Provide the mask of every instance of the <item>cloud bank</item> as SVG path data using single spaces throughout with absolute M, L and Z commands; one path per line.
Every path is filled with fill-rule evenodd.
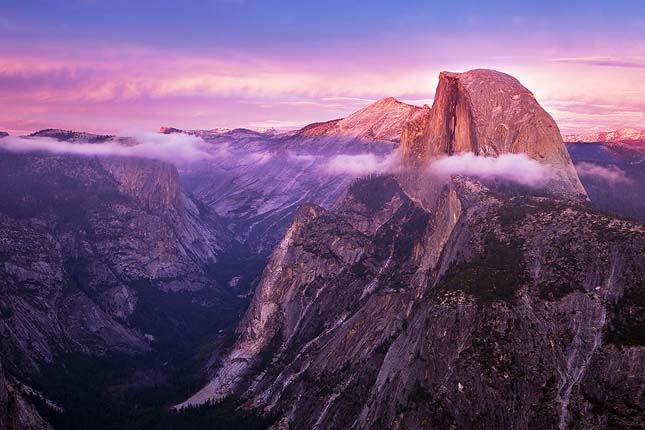
M 549 167 L 530 158 L 525 154 L 503 154 L 498 157 L 491 157 L 477 156 L 472 153 L 464 153 L 456 155 L 441 157 L 431 163 L 429 169 L 432 173 L 442 176 L 460 175 L 476 177 L 482 179 L 500 179 L 535 188 L 544 186 L 553 177 L 553 173 Z
M 619 184 L 629 184 L 633 182 L 632 179 L 628 178 L 625 172 L 616 165 L 609 165 L 607 168 L 593 163 L 585 162 L 579 162 L 575 167 L 579 176 L 584 177 L 591 177 L 600 179 L 608 183 L 612 186 Z
M 214 151 L 199 137 L 183 134 L 171 134 L 167 135 L 149 132 L 135 132 L 127 135 L 126 139 L 109 141 L 102 143 L 77 143 L 63 142 L 49 138 L 33 138 L 7 137 L 0 139 L 0 148 L 14 153 L 36 153 L 63 154 L 82 156 L 109 156 L 154 159 L 176 164 L 188 163 L 225 155 L 226 148 L 219 147 Z
M 346 154 L 333 156 L 323 165 L 323 170 L 329 173 L 336 174 L 344 174 L 352 176 L 361 176 L 370 174 L 385 173 L 391 172 L 398 163 L 398 151 L 393 151 L 392 153 L 382 156 L 371 153 L 366 153 L 350 155 Z

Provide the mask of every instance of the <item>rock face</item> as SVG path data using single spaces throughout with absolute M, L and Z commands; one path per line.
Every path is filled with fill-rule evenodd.
M 346 175 L 325 172 L 324 163 L 332 153 L 355 153 L 373 149 L 378 155 L 394 150 L 394 145 L 388 142 L 379 142 L 378 146 L 350 139 L 326 138 L 306 138 L 298 139 L 281 136 L 269 136 L 253 132 L 233 131 L 229 133 L 201 133 L 202 138 L 213 147 L 226 147 L 227 156 L 194 166 L 181 172 L 186 191 L 215 212 L 225 220 L 228 228 L 248 252 L 262 257 L 264 264 L 275 246 L 285 234 L 299 205 L 307 201 L 315 202 L 326 207 L 331 206 L 347 187 L 352 179 Z
M 179 176 L 176 168 L 169 164 L 140 159 L 133 159 L 124 158 L 120 159 L 102 159 L 101 163 L 118 182 L 120 191 L 132 197 L 148 210 L 165 214 L 170 214 L 181 211 L 183 207 L 183 197 L 180 189 Z
M 419 107 L 400 102 L 394 98 L 390 97 L 380 100 L 342 119 L 312 124 L 292 134 L 297 137 L 341 137 L 365 140 L 381 140 L 398 142 L 401 136 L 401 132 L 408 122 L 418 119 L 430 110 L 427 106 Z
M 436 156 L 467 152 L 483 156 L 496 156 L 506 153 L 525 153 L 530 157 L 550 166 L 558 177 L 548 185 L 554 194 L 565 194 L 571 196 L 586 195 L 576 174 L 555 121 L 538 103 L 532 93 L 524 87 L 514 77 L 492 70 L 478 69 L 463 73 L 441 72 L 432 108 L 423 118 L 411 123 L 402 131 L 401 146 L 403 159 L 413 166 L 422 166 Z
M 586 206 L 540 197 L 518 197 L 498 194 L 471 180 L 455 178 L 444 191 L 434 211 L 413 202 L 391 177 L 357 181 L 333 213 L 311 204 L 303 206 L 266 269 L 253 302 L 238 329 L 239 338 L 212 381 L 184 404 L 196 404 L 230 395 L 239 396 L 248 406 L 278 415 L 285 429 L 342 428 L 368 429 L 423 428 L 432 425 L 441 428 L 596 428 L 634 426 L 642 419 L 645 345 L 639 313 L 642 308 L 645 227 L 603 215 Z
M 0 131 L 0 138 L 6 137 L 9 136 L 9 133 L 2 131 Z
M 197 205 L 180 191 L 177 171 L 173 166 L 155 161 L 94 159 L 80 157 L 0 154 L 0 169 L 4 186 L 0 194 L 0 289 L 3 299 L 0 305 L 1 352 L 4 364 L 13 374 L 32 375 L 62 354 L 104 355 L 117 352 L 136 355 L 150 351 L 149 342 L 130 317 L 139 309 L 138 295 L 145 293 L 148 307 L 152 296 L 167 291 L 190 291 L 209 289 L 220 291 L 222 296 L 232 295 L 208 275 L 208 266 L 217 262 L 222 250 L 228 248 L 232 239 L 215 213 Z

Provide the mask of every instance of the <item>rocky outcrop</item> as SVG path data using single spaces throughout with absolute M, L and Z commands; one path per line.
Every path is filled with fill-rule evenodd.
M 147 209 L 161 213 L 167 214 L 180 211 L 182 207 L 182 199 L 177 168 L 167 163 L 135 158 L 107 159 L 103 158 L 100 162 L 118 182 L 120 192 L 130 196 Z
M 0 138 L 7 137 L 9 136 L 9 133 L 2 131 L 0 131 Z
M 183 405 L 197 404 L 231 395 L 244 400 L 246 406 L 279 415 L 283 428 L 347 428 L 364 429 L 421 428 L 430 425 L 440 428 L 603 428 L 609 423 L 618 427 L 635 426 L 645 405 L 642 389 L 645 371 L 638 362 L 643 359 L 642 319 L 630 319 L 627 315 L 637 315 L 642 304 L 645 233 L 644 226 L 599 214 L 587 206 L 548 198 L 496 194 L 478 182 L 455 177 L 431 209 L 411 200 L 392 178 L 358 180 L 333 213 L 312 205 L 303 206 L 280 246 L 274 252 L 252 304 L 238 329 L 239 338 L 210 383 Z
M 571 196 L 586 195 L 576 174 L 555 121 L 538 103 L 532 93 L 511 76 L 491 70 L 479 69 L 463 73 L 441 72 L 432 108 L 424 117 L 404 128 L 401 139 L 402 158 L 410 165 L 419 167 L 425 165 L 436 156 L 468 152 L 483 156 L 496 156 L 506 153 L 522 153 L 549 166 L 558 177 L 547 186 L 552 193 Z
M 89 133 L 58 129 L 44 129 L 33 133 L 28 137 L 35 137 L 57 139 L 55 140 L 77 143 L 102 143 L 114 139 L 114 136 L 108 135 L 100 135 Z

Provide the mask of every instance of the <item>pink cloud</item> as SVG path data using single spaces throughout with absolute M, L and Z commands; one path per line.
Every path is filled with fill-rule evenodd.
M 559 61 L 540 53 L 548 49 L 537 45 L 531 58 L 520 55 L 518 46 L 508 46 L 509 57 L 488 57 L 483 62 L 463 52 L 465 48 L 446 39 L 441 47 L 429 54 L 412 48 L 424 42 L 416 40 L 399 50 L 402 61 L 392 58 L 385 61 L 370 48 L 359 54 L 340 53 L 336 58 L 312 58 L 301 53 L 270 58 L 229 54 L 213 57 L 173 52 L 169 53 L 135 46 L 101 46 L 91 49 L 81 46 L 52 45 L 29 54 L 0 53 L 0 128 L 16 132 L 34 131 L 11 124 L 45 124 L 50 127 L 80 128 L 114 132 L 131 125 L 153 129 L 165 123 L 187 128 L 232 127 L 274 123 L 302 124 L 344 116 L 381 97 L 392 96 L 421 105 L 431 102 L 440 69 L 463 70 L 475 67 L 496 68 L 515 75 L 527 86 L 554 117 L 564 132 L 571 132 L 625 127 L 645 127 L 642 83 L 645 79 L 645 69 L 625 65 L 638 63 L 630 59 L 611 57 L 613 62 L 623 67 L 598 67 L 593 59 L 604 56 L 561 57 Z M 470 59 L 468 63 L 453 63 L 461 54 Z M 479 48 L 485 53 L 490 47 L 480 44 Z
M 645 58 L 637 58 L 628 57 L 624 58 L 618 57 L 574 57 L 572 58 L 560 58 L 554 59 L 551 61 L 566 63 L 584 64 L 592 66 L 611 67 L 638 68 L 645 68 Z
M 431 163 L 428 170 L 440 176 L 462 175 L 485 179 L 500 179 L 532 187 L 543 187 L 554 176 L 549 167 L 530 158 L 525 154 L 503 154 L 497 157 L 491 157 L 477 156 L 472 153 L 463 153 L 451 156 L 441 157 Z
M 323 170 L 329 173 L 336 174 L 343 174 L 358 177 L 370 174 L 388 173 L 394 170 L 398 164 L 398 150 L 386 155 L 378 155 L 373 153 L 351 154 L 343 154 L 334 156 L 327 160 L 323 165 Z

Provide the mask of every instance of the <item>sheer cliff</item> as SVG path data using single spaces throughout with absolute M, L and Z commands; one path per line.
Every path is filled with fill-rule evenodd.
M 496 156 L 506 153 L 522 153 L 549 166 L 556 175 L 548 187 L 553 194 L 573 197 L 586 194 L 578 178 L 555 121 L 538 103 L 532 93 L 511 76 L 493 70 L 477 69 L 462 73 L 441 72 L 432 108 L 421 118 L 408 124 L 402 132 L 401 147 L 404 160 L 410 165 L 418 167 L 426 164 L 435 157 L 465 152 L 483 156 Z

